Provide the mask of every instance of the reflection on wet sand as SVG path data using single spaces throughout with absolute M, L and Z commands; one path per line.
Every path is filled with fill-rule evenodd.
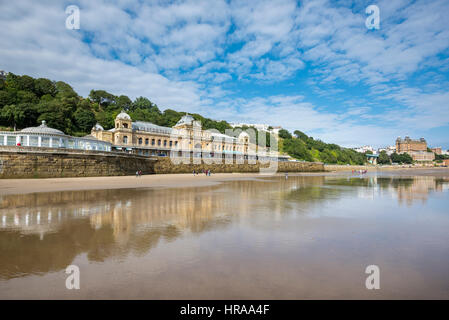
M 86 254 L 89 262 L 103 262 L 109 259 L 125 259 L 130 255 L 141 257 L 149 254 L 162 241 L 167 242 L 181 240 L 184 234 L 196 235 L 209 231 L 219 232 L 246 219 L 250 221 L 257 220 L 258 213 L 267 213 L 263 219 L 274 221 L 292 213 L 306 215 L 329 202 L 344 198 L 362 198 L 383 193 L 395 195 L 399 204 L 406 203 L 409 207 L 416 200 L 425 202 L 433 191 L 441 192 L 449 188 L 449 179 L 426 176 L 400 178 L 371 176 L 363 177 L 332 177 L 324 176 L 292 176 L 287 180 L 281 177 L 228 182 L 218 186 L 197 188 L 103 190 L 11 195 L 0 197 L 0 281 L 31 275 L 64 270 L 79 254 Z
M 389 192 L 396 195 L 399 204 L 405 204 L 410 207 L 414 201 L 420 201 L 425 203 L 428 197 L 431 192 L 440 192 L 449 189 L 449 177 L 420 176 L 410 177 L 402 177 L 392 176 L 388 177 L 376 176 L 369 176 L 365 178 L 354 177 L 342 178 L 329 177 L 325 180 L 327 185 L 336 185 L 358 187 L 365 187 L 369 192 L 365 195 L 372 194 L 372 190 L 378 189 L 384 192 Z

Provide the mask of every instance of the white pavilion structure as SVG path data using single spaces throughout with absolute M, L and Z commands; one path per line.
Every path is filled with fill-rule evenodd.
M 36 127 L 30 127 L 17 131 L 0 131 L 0 146 L 23 146 L 32 147 L 55 148 L 60 148 L 86 150 L 107 151 L 111 151 L 112 144 L 108 142 L 99 140 L 90 135 L 83 137 L 75 137 L 64 134 L 62 131 L 48 127 L 43 120 L 41 125 Z

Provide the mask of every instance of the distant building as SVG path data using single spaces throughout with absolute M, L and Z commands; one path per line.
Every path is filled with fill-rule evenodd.
M 396 147 L 394 146 L 386 146 L 388 147 L 380 148 L 378 149 L 378 153 L 383 152 L 381 151 L 385 151 L 387 155 L 391 156 L 392 154 L 396 152 Z
M 249 127 L 253 127 L 259 130 L 268 131 L 269 125 L 267 124 L 259 124 L 241 123 L 230 123 L 230 126 L 233 128 L 238 127 L 242 127 L 244 126 Z
M 361 153 L 365 153 L 369 151 L 373 153 L 374 154 L 376 153 L 375 149 L 371 146 L 365 145 L 367 146 L 357 147 L 352 149 L 355 150 L 357 152 Z
M 5 70 L 0 70 L 0 79 L 5 80 L 7 75 L 8 75 L 8 72 L 4 71 Z
M 414 140 L 407 136 L 402 140 L 399 136 L 396 141 L 396 151 L 398 154 L 407 153 L 411 156 L 414 161 L 425 162 L 433 161 L 435 158 L 435 153 L 427 151 L 427 143 L 425 139 L 421 138 L 418 140 Z
M 436 148 L 431 148 L 432 152 L 433 152 L 438 155 L 442 155 L 442 148 L 440 147 L 434 147 Z
M 411 138 L 407 136 L 403 139 L 402 140 L 399 136 L 396 141 L 396 149 L 397 153 L 400 153 L 412 151 L 427 151 L 427 143 L 425 139 L 421 138 L 418 140 L 409 139 Z
M 275 134 L 279 134 L 279 131 L 283 128 L 280 126 L 275 126 L 270 130 L 269 128 L 269 131 L 274 133 Z
M 239 127 L 245 127 L 243 126 L 249 127 L 253 127 L 258 130 L 261 131 L 274 132 L 272 133 L 278 134 L 279 132 L 282 128 L 281 126 L 271 126 L 267 124 L 261 124 L 241 123 L 230 123 L 230 125 L 232 128 Z
M 421 151 L 409 151 L 411 152 L 407 152 L 412 158 L 414 161 L 423 162 L 430 162 L 434 160 L 435 160 L 435 155 L 433 152 Z

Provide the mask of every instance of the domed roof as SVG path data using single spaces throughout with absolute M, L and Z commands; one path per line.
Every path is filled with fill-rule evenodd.
M 93 130 L 104 131 L 104 129 L 99 123 L 95 123 L 97 124 L 92 128 L 95 129 Z
M 49 134 L 54 134 L 65 135 L 62 131 L 52 128 L 48 127 L 46 124 L 45 120 L 43 120 L 41 125 L 37 127 L 29 127 L 21 130 L 20 132 L 26 133 L 30 133 Z
M 192 125 L 192 123 L 194 120 L 194 119 L 191 115 L 187 114 L 185 115 L 177 122 L 176 126 L 185 124 L 190 125 Z
M 116 119 L 127 120 L 131 120 L 130 116 L 123 110 L 117 115 Z

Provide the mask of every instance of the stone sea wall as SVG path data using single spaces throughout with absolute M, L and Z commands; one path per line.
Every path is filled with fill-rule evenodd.
M 0 178 L 41 178 L 74 177 L 134 175 L 137 170 L 141 170 L 143 174 L 191 173 L 197 171 L 210 170 L 214 173 L 249 172 L 315 172 L 324 171 L 323 163 L 297 162 L 251 163 L 216 164 L 218 163 L 207 164 L 203 160 L 200 164 L 188 163 L 175 164 L 170 158 L 151 158 L 142 156 L 119 153 L 46 148 L 23 147 L 14 147 L 0 146 Z
M 201 172 L 204 170 L 210 170 L 214 173 L 220 173 L 245 172 L 250 173 L 252 172 L 257 173 L 261 171 L 270 172 L 274 170 L 274 172 L 319 172 L 324 171 L 324 167 L 322 163 L 308 162 L 286 162 L 261 163 L 258 161 L 254 163 L 254 161 L 249 163 L 246 161 L 243 163 L 222 164 L 212 163 L 209 164 L 204 162 L 198 164 L 190 163 L 184 163 L 174 164 L 170 158 L 163 158 L 154 163 L 154 173 L 191 173 L 195 170 Z
M 103 152 L 60 149 L 44 148 L 22 147 L 10 147 L 0 146 L 0 178 L 41 178 L 74 177 L 111 176 L 130 175 L 135 174 L 136 170 L 141 170 L 145 174 L 153 173 L 153 168 L 155 160 L 142 156 Z

